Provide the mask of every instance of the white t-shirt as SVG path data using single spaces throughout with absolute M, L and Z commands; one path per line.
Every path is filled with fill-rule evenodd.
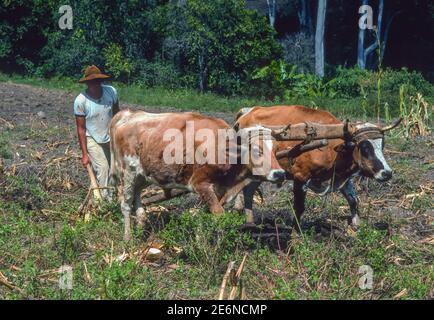
M 118 102 L 117 90 L 114 87 L 106 85 L 102 85 L 102 95 L 100 99 L 96 100 L 87 95 L 85 91 L 79 94 L 74 101 L 74 114 L 77 116 L 84 116 L 86 119 L 86 136 L 90 136 L 98 143 L 106 143 L 110 141 L 109 130 L 110 123 L 113 115 L 112 112 L 112 106 Z

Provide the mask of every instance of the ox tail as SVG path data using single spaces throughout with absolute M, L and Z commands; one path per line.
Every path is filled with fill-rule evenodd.
M 110 128 L 110 168 L 108 185 L 113 188 L 114 191 L 113 194 L 116 195 L 118 194 L 119 178 L 120 180 L 119 173 L 118 154 L 115 145 L 115 132 L 114 127 Z
M 114 188 L 115 194 L 117 194 L 120 183 L 121 176 L 120 175 L 120 158 L 119 151 L 116 147 L 116 129 L 119 124 L 124 119 L 131 115 L 131 111 L 128 109 L 123 109 L 114 116 L 111 122 L 109 131 L 110 139 L 110 163 L 109 182 L 109 186 Z

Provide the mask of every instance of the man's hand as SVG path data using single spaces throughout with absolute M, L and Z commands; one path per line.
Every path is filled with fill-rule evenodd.
M 82 159 L 82 163 L 85 168 L 86 168 L 89 163 L 90 165 L 90 160 L 87 154 L 83 154 Z

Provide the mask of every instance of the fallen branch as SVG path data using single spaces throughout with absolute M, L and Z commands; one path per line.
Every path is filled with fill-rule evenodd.
M 1 122 L 5 123 L 8 128 L 10 129 L 14 129 L 15 127 L 12 123 L 8 121 L 3 118 L 0 117 L 0 122 Z
M 90 195 L 92 192 L 92 188 L 89 188 L 86 196 L 83 202 L 79 207 L 78 212 L 77 212 L 79 216 L 81 216 L 84 210 L 87 206 L 90 196 Z M 88 219 L 87 215 L 86 213 L 85 220 L 85 222 L 87 218 Z
M 17 287 L 8 281 L 6 277 L 0 272 L 0 285 L 2 285 L 6 287 L 12 291 L 22 295 L 22 296 L 26 296 L 23 290 Z
M 247 257 L 248 254 L 246 253 L 233 279 L 232 280 L 232 288 L 228 299 L 230 300 L 234 300 L 237 292 L 238 286 L 241 288 L 240 293 L 240 297 L 244 296 L 243 295 L 243 290 L 242 286 L 241 279 L 240 279 L 242 271 L 243 271 L 244 267 Z
M 235 263 L 235 261 L 231 261 L 230 263 L 229 261 L 228 267 L 222 281 L 222 283 L 220 287 L 220 290 L 218 300 L 223 300 L 224 298 L 224 294 L 227 282 L 228 279 L 234 267 Z

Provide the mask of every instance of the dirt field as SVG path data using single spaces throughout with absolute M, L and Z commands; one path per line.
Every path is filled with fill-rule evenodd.
M 8 83 L 0 83 L 0 252 L 0 272 L 17 288 L 13 290 L 0 286 L 0 298 L 36 297 L 42 298 L 212 298 L 216 296 L 228 257 L 222 258 L 206 285 L 197 274 L 185 284 L 183 278 L 204 266 L 190 258 L 178 258 L 166 242 L 163 251 L 168 253 L 163 260 L 146 264 L 154 278 L 150 281 L 161 290 L 161 294 L 128 295 L 109 288 L 104 294 L 100 294 L 100 274 L 107 276 L 101 264 L 106 254 L 118 256 L 124 253 L 130 256 L 124 260 L 141 260 L 132 254 L 144 248 L 144 240 L 139 236 L 133 246 L 122 244 L 122 217 L 114 205 L 104 209 L 93 220 L 91 229 L 83 231 L 79 236 L 90 235 L 88 239 L 62 241 L 68 227 L 74 232 L 83 228 L 78 209 L 87 192 L 88 179 L 81 165 L 72 107 L 75 94 Z M 384 184 L 364 180 L 356 181 L 361 203 L 361 216 L 368 228 L 365 235 L 356 235 L 345 226 L 349 208 L 343 198 L 336 194 L 321 198 L 309 194 L 302 226 L 312 241 L 307 247 L 313 254 L 317 245 L 333 243 L 334 249 L 353 247 L 354 238 L 366 242 L 363 248 L 336 259 L 351 259 L 361 253 L 360 263 L 365 258 L 379 275 L 372 291 L 357 290 L 357 279 L 336 290 L 332 284 L 333 274 L 312 281 L 306 259 L 318 262 L 313 268 L 320 274 L 335 262 L 332 256 L 326 257 L 317 252 L 316 260 L 307 253 L 290 262 L 281 260 L 280 255 L 272 250 L 266 254 L 255 249 L 237 249 L 236 261 L 247 250 L 257 250 L 250 255 L 259 255 L 255 262 L 247 262 L 246 280 L 247 296 L 253 298 L 391 298 L 401 293 L 403 298 L 433 298 L 434 280 L 433 270 L 434 220 L 433 198 L 434 182 L 434 137 L 408 141 L 398 136 L 390 136 L 386 142 L 386 157 L 395 172 L 394 179 Z M 264 217 L 280 216 L 290 226 L 291 183 L 286 183 L 282 189 L 264 185 L 264 203 L 257 203 L 258 222 Z M 42 275 L 65 261 L 81 270 L 78 277 L 82 277 L 83 261 L 95 270 L 89 270 L 92 280 L 84 279 L 80 289 L 66 294 L 56 290 L 56 281 Z M 156 237 L 168 222 L 159 216 L 178 215 L 187 210 L 193 213 L 202 207 L 198 198 L 193 195 L 152 207 L 147 210 L 158 215 L 150 236 Z M 306 280 L 298 280 L 296 289 L 287 284 L 297 278 L 297 267 L 307 271 Z M 357 264 L 352 264 L 336 278 L 357 274 Z M 155 280 L 172 271 L 174 265 L 178 266 L 176 272 L 170 273 L 170 282 L 154 284 Z M 121 103 L 121 109 L 126 107 L 158 112 L 164 110 Z M 382 263 L 406 270 L 398 279 L 389 274 L 394 271 Z M 211 114 L 232 123 L 235 114 L 229 113 Z M 375 250 L 383 254 L 382 258 L 371 257 Z M 258 280 L 258 269 L 267 281 Z M 261 270 L 269 264 L 274 271 Z M 38 225 L 44 227 L 43 231 L 35 231 Z M 66 253 L 68 245 L 72 246 L 70 255 Z M 41 252 L 37 247 L 50 248 Z M 65 245 L 63 249 L 56 248 L 60 244 Z M 200 281 L 206 288 L 200 290 Z

